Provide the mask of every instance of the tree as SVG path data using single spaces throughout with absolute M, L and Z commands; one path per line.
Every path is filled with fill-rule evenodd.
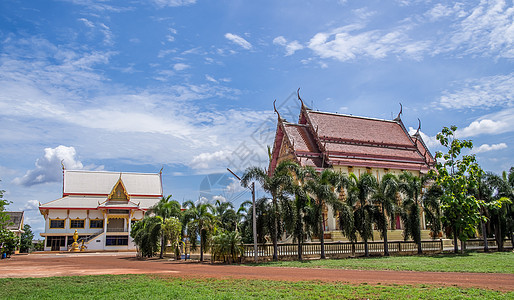
M 512 240 L 512 225 L 513 221 L 512 208 L 512 199 L 514 199 L 514 193 L 512 185 L 509 181 L 509 177 L 513 177 L 514 173 L 514 168 L 511 168 L 509 175 L 504 171 L 501 176 L 491 173 L 486 173 L 485 176 L 481 177 L 480 185 L 481 189 L 478 189 L 484 202 L 482 207 L 484 214 L 489 217 L 489 224 L 492 228 L 495 234 L 495 238 L 498 246 L 498 251 L 503 251 L 503 239 L 509 235 Z M 483 231 L 487 232 L 486 226 L 483 226 Z
M 181 240 L 182 224 L 178 218 L 174 217 L 169 217 L 171 218 L 166 219 L 163 224 L 161 229 L 163 238 L 166 245 L 169 240 L 172 250 L 173 248 L 178 258 L 180 257 L 180 253 L 178 250 L 179 244 Z M 162 254 L 162 248 L 161 251 Z
M 211 248 L 211 253 L 214 261 L 218 258 L 223 258 L 224 262 L 232 263 L 238 260 L 243 254 L 244 250 L 242 242 L 241 237 L 237 231 L 229 231 L 223 230 L 217 234 L 212 237 Z
M 218 199 L 215 204 L 214 209 L 214 214 L 218 221 L 220 227 L 228 231 L 237 231 L 238 216 L 236 212 L 232 203 L 230 202 L 223 202 Z
M 442 188 L 441 204 L 443 225 L 451 229 L 454 241 L 454 250 L 456 254 L 458 250 L 457 238 L 463 246 L 465 241 L 474 235 L 478 224 L 482 218 L 480 215 L 480 203 L 471 192 L 478 183 L 478 179 L 480 174 L 480 169 L 477 163 L 474 155 L 461 155 L 462 149 L 472 149 L 473 145 L 471 140 L 460 140 L 455 137 L 456 126 L 451 126 L 450 128 L 444 127 L 441 132 L 436 137 L 444 148 L 448 149 L 446 153 L 438 152 L 436 154 L 437 163 L 436 164 L 437 173 L 432 170 L 431 175 L 436 179 L 436 183 Z
M 285 192 L 284 188 L 291 185 L 292 178 L 291 177 L 288 169 L 292 162 L 288 161 L 282 161 L 274 170 L 273 174 L 269 174 L 266 170 L 258 167 L 250 167 L 246 169 L 241 179 L 241 185 L 245 187 L 249 187 L 251 181 L 255 180 L 259 182 L 264 190 L 271 195 L 273 213 L 273 221 L 271 233 L 272 233 L 273 249 L 273 260 L 278 261 L 278 242 L 279 228 L 281 220 L 280 219 L 279 200 L 284 199 L 283 195 Z
M 171 217 L 174 217 L 180 220 L 181 218 L 181 207 L 178 201 L 171 200 L 171 194 L 165 197 L 163 196 L 160 201 L 150 208 L 149 213 L 153 213 L 162 218 L 162 224 L 165 224 L 167 219 Z M 163 255 L 165 247 L 165 240 L 164 231 L 161 231 L 160 241 L 161 239 L 160 253 L 159 258 L 163 259 Z
M 130 235 L 133 239 L 138 249 L 139 254 L 143 257 L 152 257 L 159 248 L 159 242 L 161 235 L 161 226 L 163 221 L 162 217 L 158 216 L 146 216 L 141 220 L 136 222 L 132 225 Z
M 374 192 L 370 198 L 379 205 L 379 209 L 376 214 L 374 219 L 377 224 L 384 242 L 384 256 L 389 256 L 387 232 L 388 228 L 388 218 L 391 219 L 394 215 L 394 210 L 396 203 L 399 187 L 398 181 L 397 177 L 393 174 L 390 173 L 383 176 Z
M 6 228 L 12 223 L 9 216 L 5 212 L 5 207 L 11 202 L 7 200 L 3 199 L 4 190 L 0 190 L 0 253 L 6 253 L 9 257 L 11 253 L 13 253 L 19 243 L 19 239 L 14 235 L 15 234 Z
M 441 217 L 442 215 L 440 203 L 440 199 L 442 196 L 442 190 L 440 186 L 436 184 L 431 184 L 422 198 L 424 211 L 427 222 L 428 227 L 431 231 L 432 238 L 437 238 L 441 231 Z
M 310 168 L 309 176 L 305 184 L 305 188 L 309 196 L 312 201 L 310 203 L 312 207 L 310 211 L 310 223 L 313 228 L 314 234 L 320 237 L 321 249 L 321 260 L 326 258 L 324 246 L 323 209 L 329 205 L 333 207 L 335 212 L 340 203 L 338 199 L 338 196 L 335 191 L 340 183 L 342 174 L 334 172 L 332 169 L 325 169 L 320 173 L 315 172 L 314 169 Z
M 191 201 L 184 202 L 184 207 L 187 208 L 185 214 L 185 218 L 187 230 L 187 234 L 190 242 L 193 249 L 196 249 L 197 243 L 198 238 L 200 238 L 200 261 L 203 262 L 203 256 L 204 250 L 207 246 L 210 234 L 214 231 L 215 225 L 215 217 L 212 213 L 214 209 L 212 205 L 205 203 L 199 203 L 196 205 Z
M 376 206 L 374 206 L 370 199 L 377 185 L 377 181 L 375 177 L 370 174 L 363 174 L 359 179 L 355 174 L 351 173 L 347 185 L 347 203 L 353 210 L 353 217 L 354 225 L 352 228 L 357 231 L 364 242 L 365 250 L 365 256 L 369 257 L 368 240 L 373 238 L 372 224 L 373 224 Z M 355 233 L 350 233 L 350 236 L 353 241 L 356 241 L 356 237 Z
M 418 254 L 422 254 L 421 235 L 421 224 L 420 215 L 421 211 L 420 206 L 420 200 L 422 192 L 429 178 L 428 176 L 416 176 L 409 172 L 404 172 L 399 176 L 400 182 L 399 188 L 405 196 L 402 200 L 401 218 L 404 225 L 404 238 L 408 239 L 410 236 L 417 245 L 418 250 Z
M 23 228 L 24 233 L 21 234 L 20 243 L 20 252 L 23 253 L 28 253 L 32 251 L 33 247 L 32 241 L 34 237 L 33 233 L 31 229 L 31 225 L 25 224 Z

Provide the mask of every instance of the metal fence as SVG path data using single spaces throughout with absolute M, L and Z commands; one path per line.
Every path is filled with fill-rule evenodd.
M 364 242 L 325 242 L 325 256 L 330 257 L 365 255 L 365 246 Z M 394 254 L 417 252 L 417 244 L 412 241 L 388 241 L 389 253 Z M 279 257 L 287 257 L 298 256 L 298 244 L 294 243 L 279 243 L 277 249 Z M 426 240 L 422 241 L 422 250 L 431 253 L 443 251 L 443 241 L 439 239 L 437 240 Z M 311 256 L 320 255 L 321 251 L 321 243 L 316 242 L 302 244 L 302 256 Z M 260 244 L 257 248 L 259 257 L 271 257 L 273 254 L 273 244 Z M 383 249 L 384 243 L 379 241 L 372 241 L 368 242 L 368 253 L 383 253 Z M 253 244 L 244 244 L 244 256 L 249 258 L 254 256 Z
M 365 247 L 364 242 L 325 242 L 325 255 L 328 257 L 335 257 L 362 256 L 365 252 Z M 418 250 L 417 244 L 413 241 L 388 241 L 388 250 L 390 254 L 415 254 Z M 423 240 L 421 243 L 423 253 L 440 253 L 444 251 L 445 247 L 454 247 L 451 245 L 444 245 L 442 238 L 433 240 Z M 277 249 L 279 259 L 293 258 L 298 256 L 298 244 L 294 243 L 279 243 Z M 302 244 L 302 256 L 306 257 L 313 256 L 319 256 L 321 252 L 321 244 L 318 242 L 312 242 Z M 261 244 L 257 246 L 258 257 L 265 258 L 271 258 L 273 254 L 273 244 Z M 370 254 L 379 254 L 384 252 L 384 241 L 368 241 L 368 250 Z M 471 239 L 466 242 L 466 249 L 483 249 L 484 245 L 483 239 Z M 249 258 L 254 256 L 253 244 L 244 244 L 244 257 Z M 488 239 L 488 247 L 492 250 L 497 248 L 495 239 Z M 504 249 L 512 248 L 512 244 L 510 240 L 504 240 Z

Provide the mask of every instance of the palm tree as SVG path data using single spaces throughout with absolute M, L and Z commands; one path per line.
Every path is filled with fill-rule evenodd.
M 241 182 L 242 186 L 249 187 L 251 181 L 255 180 L 259 182 L 264 190 L 271 195 L 273 213 L 273 228 L 272 232 L 273 250 L 273 260 L 278 261 L 278 237 L 280 217 L 279 206 L 279 199 L 283 197 L 284 192 L 284 187 L 291 184 L 292 179 L 287 168 L 292 163 L 288 161 L 282 161 L 276 168 L 272 175 L 262 168 L 256 167 L 251 167 L 246 169 L 242 177 Z
M 401 216 L 404 226 L 404 238 L 412 237 L 418 248 L 418 254 L 422 254 L 421 236 L 420 207 L 420 197 L 425 186 L 428 180 L 428 176 L 423 176 L 419 177 L 405 171 L 399 176 L 400 182 L 400 189 L 405 196 L 402 202 L 402 207 Z
M 145 216 L 143 219 L 137 222 L 132 226 L 131 230 L 130 235 L 134 240 L 135 243 L 138 247 L 138 251 L 142 257 L 152 257 L 157 250 L 158 244 L 158 240 L 161 235 L 161 230 L 163 222 L 162 217 L 158 216 L 148 217 L 150 216 Z
M 237 228 L 237 221 L 238 217 L 235 211 L 232 203 L 228 202 L 222 202 L 218 199 L 215 204 L 214 209 L 214 215 L 217 217 L 220 227 L 228 231 L 235 231 Z
M 375 206 L 371 203 L 370 199 L 377 185 L 377 181 L 375 177 L 370 174 L 363 174 L 359 179 L 355 174 L 351 173 L 347 185 L 347 203 L 353 210 L 354 230 L 358 232 L 364 242 L 365 252 L 365 256 L 368 257 L 369 255 L 368 240 L 373 238 L 372 226 Z M 354 241 L 356 238 L 355 234 L 352 234 Z
M 179 202 L 175 200 L 171 200 L 172 195 L 169 195 L 165 197 L 163 196 L 160 201 L 150 208 L 149 212 L 153 213 L 158 216 L 162 217 L 162 223 L 164 224 L 169 217 L 175 217 L 180 220 L 181 218 L 181 207 Z M 159 258 L 162 259 L 163 257 L 164 250 L 166 243 L 164 231 L 161 230 L 161 246 Z
M 377 224 L 381 233 L 384 243 L 384 256 L 389 256 L 387 232 L 388 228 L 388 218 L 391 219 L 394 215 L 394 209 L 396 202 L 398 191 L 398 181 L 397 177 L 393 174 L 390 173 L 383 176 L 374 192 L 370 198 L 379 205 L 381 209 L 376 210 L 375 221 Z
M 197 247 L 196 243 L 199 236 L 200 238 L 200 261 L 203 262 L 203 252 L 207 245 L 208 236 L 212 232 L 214 228 L 215 218 L 212 213 L 214 209 L 212 205 L 207 203 L 199 203 L 196 205 L 191 201 L 184 202 L 184 207 L 187 208 L 185 215 L 185 219 L 187 226 L 187 230 L 190 242 L 193 249 Z
M 435 184 L 431 184 L 422 198 L 423 208 L 427 222 L 429 228 L 430 228 L 433 239 L 437 238 L 442 229 L 441 222 L 441 218 L 442 214 L 441 209 L 441 205 L 439 200 L 443 193 L 442 189 L 439 185 Z
M 313 168 L 308 169 L 309 176 L 305 184 L 308 195 L 312 200 L 311 204 L 312 208 L 310 216 L 312 227 L 313 225 L 313 232 L 320 237 L 321 251 L 321 259 L 325 259 L 324 239 L 323 216 L 323 208 L 329 205 L 333 207 L 335 212 L 340 204 L 336 190 L 341 183 L 342 174 L 334 172 L 332 169 L 325 169 L 320 173 L 315 172 Z
M 509 170 L 509 174 L 504 171 L 501 176 L 491 173 L 487 173 L 485 176 L 485 183 L 487 184 L 490 194 L 485 196 L 487 204 L 487 210 L 490 216 L 490 223 L 493 228 L 498 247 L 498 251 L 503 251 L 503 240 L 505 236 L 510 235 L 510 238 L 514 240 L 512 235 L 513 225 L 514 222 L 512 212 L 513 210 L 512 203 L 513 202 L 507 199 L 514 199 L 514 167 Z

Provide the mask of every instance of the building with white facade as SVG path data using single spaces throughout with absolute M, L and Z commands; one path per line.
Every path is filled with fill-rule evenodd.
M 39 209 L 45 220 L 45 232 L 41 234 L 45 239 L 45 251 L 66 251 L 73 242 L 73 233 L 77 230 L 80 243 L 83 239 L 88 250 L 135 250 L 135 245 L 130 236 L 130 231 L 132 223 L 143 218 L 146 211 L 157 203 L 163 196 L 161 172 L 155 174 L 63 170 L 63 185 L 62 198 L 40 205 Z

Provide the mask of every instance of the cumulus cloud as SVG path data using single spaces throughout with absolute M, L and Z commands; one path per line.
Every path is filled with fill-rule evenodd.
M 285 47 L 286 52 L 286 56 L 289 56 L 295 53 L 295 52 L 304 48 L 303 44 L 302 46 L 298 41 L 287 42 L 287 40 L 282 36 L 278 36 L 273 40 L 273 44 L 279 45 Z
M 508 106 L 510 107 L 514 106 L 514 74 L 491 76 L 478 79 L 473 79 L 458 83 L 453 83 L 456 87 L 454 92 L 445 91 L 443 96 L 439 100 L 439 105 L 448 108 L 453 108 L 460 109 L 464 108 L 485 107 L 489 108 L 494 107 Z
M 456 135 L 459 137 L 464 137 L 477 136 L 483 134 L 495 134 L 503 132 L 508 129 L 509 125 L 507 122 L 501 121 L 496 121 L 488 119 L 484 119 L 480 120 L 474 121 L 471 124 L 461 130 L 456 131 Z
M 236 44 L 247 50 L 249 50 L 252 48 L 252 44 L 243 38 L 237 35 L 230 33 L 226 33 L 224 37 Z
M 56 182 L 62 180 L 61 162 L 68 169 L 79 170 L 84 168 L 83 164 L 76 158 L 76 151 L 74 147 L 69 147 L 61 145 L 55 148 L 44 148 L 44 155 L 36 160 L 34 169 L 27 171 L 25 175 L 14 179 L 14 183 L 29 186 L 50 182 Z
M 505 149 L 507 148 L 507 144 L 505 143 L 500 143 L 498 144 L 494 144 L 490 145 L 488 144 L 484 144 L 478 147 L 473 149 L 474 154 L 475 153 L 479 153 L 497 150 Z
M 229 156 L 229 153 L 225 151 L 221 150 L 219 151 L 207 153 L 202 153 L 194 157 L 191 163 L 193 169 L 206 169 L 211 168 L 215 165 L 221 161 L 226 164 L 226 161 Z
M 23 206 L 22 210 L 27 211 L 37 210 L 39 207 L 39 201 L 37 200 L 28 200 L 26 204 Z
M 215 203 L 218 201 L 221 203 L 227 202 L 227 200 L 224 196 L 220 195 L 215 195 L 214 197 L 213 195 L 212 202 Z

